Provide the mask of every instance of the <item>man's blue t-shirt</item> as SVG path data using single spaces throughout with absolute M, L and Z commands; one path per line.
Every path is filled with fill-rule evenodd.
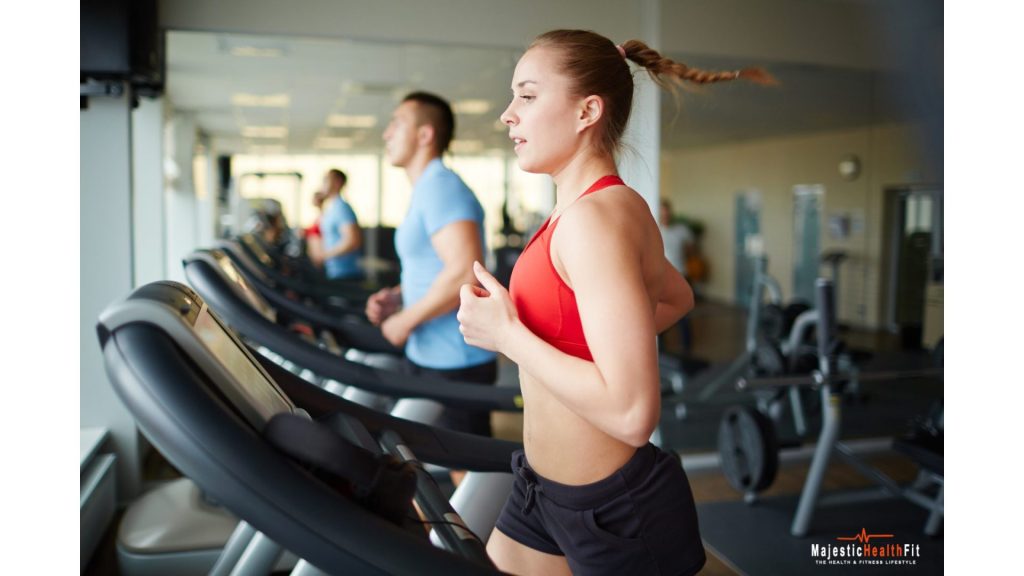
M 403 305 L 409 307 L 423 298 L 444 266 L 430 242 L 431 236 L 449 224 L 466 220 L 475 221 L 480 234 L 481 246 L 485 247 L 483 229 L 484 212 L 478 200 L 457 174 L 445 167 L 438 157 L 429 163 L 413 189 L 409 209 L 395 236 L 396 249 L 401 263 L 401 281 Z M 457 309 L 419 325 L 409 336 L 405 351 L 408 358 L 417 365 L 434 369 L 458 369 L 477 365 L 493 360 L 495 353 L 467 345 L 458 328 Z
M 355 213 L 347 202 L 339 195 L 333 199 L 321 219 L 320 228 L 325 250 L 329 250 L 338 245 L 342 240 L 340 228 L 351 223 L 358 223 Z M 328 277 L 334 279 L 357 278 L 362 277 L 362 272 L 358 266 L 360 251 L 356 250 L 341 256 L 325 260 L 325 272 Z

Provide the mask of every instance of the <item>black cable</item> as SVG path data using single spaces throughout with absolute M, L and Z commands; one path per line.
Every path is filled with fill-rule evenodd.
M 425 520 L 418 517 L 407 516 L 405 519 L 422 524 L 444 524 L 453 526 L 462 529 L 468 533 L 483 546 L 486 547 L 486 543 L 477 535 L 465 525 L 463 524 L 445 520 L 437 520 L 433 521 L 429 520 Z

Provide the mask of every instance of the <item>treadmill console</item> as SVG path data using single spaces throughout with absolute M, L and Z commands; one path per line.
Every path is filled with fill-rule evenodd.
M 101 314 L 98 328 L 103 341 L 121 326 L 136 323 L 154 325 L 163 330 L 196 362 L 244 418 L 259 431 L 274 415 L 284 412 L 295 412 L 295 407 L 233 333 L 227 329 L 199 296 L 189 288 L 176 282 L 165 281 L 149 284 L 138 289 L 125 301 L 112 305 Z
M 265 318 L 272 322 L 276 322 L 276 312 L 270 305 L 252 286 L 239 271 L 236 266 L 221 249 L 213 249 L 206 252 L 215 261 L 217 266 L 238 289 L 248 302 Z

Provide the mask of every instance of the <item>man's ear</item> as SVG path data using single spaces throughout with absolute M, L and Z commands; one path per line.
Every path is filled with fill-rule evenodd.
M 417 145 L 420 147 L 433 147 L 435 143 L 436 135 L 435 128 L 430 124 L 424 124 L 416 128 L 416 135 Z
M 603 115 L 603 101 L 599 96 L 591 95 L 581 100 L 577 110 L 577 133 L 580 133 L 597 123 Z

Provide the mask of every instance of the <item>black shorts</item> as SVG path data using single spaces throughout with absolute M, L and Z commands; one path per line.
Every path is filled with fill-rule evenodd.
M 422 367 L 406 359 L 406 370 L 413 374 L 430 374 L 439 376 L 446 379 L 470 384 L 495 385 L 497 378 L 497 361 L 494 360 L 477 365 L 461 368 L 444 370 Z M 490 437 L 492 433 L 490 421 L 490 410 L 470 410 L 459 408 L 446 407 L 437 426 L 461 432 Z
M 529 466 L 521 449 L 513 454 L 512 469 L 515 479 L 513 490 L 498 519 L 496 528 L 509 537 L 526 546 L 545 553 L 565 556 L 574 575 L 694 575 L 704 566 L 706 558 L 699 532 L 695 506 L 688 480 L 678 458 L 648 444 L 638 450 L 622 468 L 603 480 L 588 485 L 572 486 L 557 483 L 538 476 Z

